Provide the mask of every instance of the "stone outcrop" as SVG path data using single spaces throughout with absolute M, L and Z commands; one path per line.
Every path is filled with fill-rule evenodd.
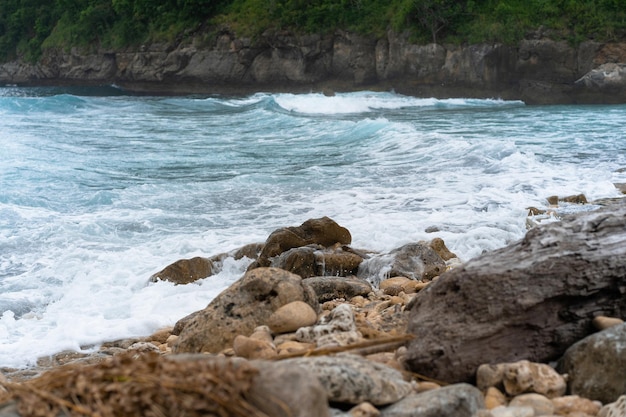
M 590 334 L 594 315 L 623 317 L 626 313 L 626 203 L 622 201 L 611 206 L 531 229 L 523 239 L 507 247 L 477 258 L 444 274 L 415 296 L 411 304 L 409 329 L 416 337 L 409 345 L 406 364 L 414 371 L 442 381 L 457 382 L 473 380 L 477 369 L 487 359 L 489 363 L 512 362 L 524 359 L 544 363 L 558 359 L 571 345 Z
M 231 345 L 237 335 L 250 335 L 255 328 L 266 323 L 270 316 L 283 305 L 296 301 L 302 301 L 308 304 L 315 310 L 319 309 L 317 298 L 311 288 L 303 284 L 301 277 L 283 270 L 274 268 L 258 268 L 252 271 L 247 272 L 244 276 L 215 298 L 205 309 L 195 313 L 188 319 L 181 319 L 183 324 L 175 327 L 175 331 L 179 332 L 179 337 L 173 347 L 174 352 L 181 353 L 218 352 Z
M 578 395 L 605 403 L 615 402 L 621 396 L 626 394 L 626 324 L 620 324 L 589 336 L 573 345 L 566 351 L 561 364 L 562 371 L 569 375 L 569 387 L 572 394 Z M 603 364 L 602 368 L 598 369 L 598 364 Z
M 264 34 L 255 39 L 237 37 L 226 28 L 211 28 L 214 34 L 199 33 L 196 37 L 177 43 L 157 43 L 121 50 L 48 49 L 36 64 L 18 60 L 0 65 L 0 83 L 21 84 L 94 84 L 113 83 L 133 91 L 176 93 L 237 93 L 257 91 L 289 91 L 377 89 L 394 90 L 403 94 L 432 97 L 472 97 L 517 99 L 535 103 L 626 102 L 625 79 L 626 45 L 621 43 L 603 44 L 592 41 L 573 46 L 565 42 L 546 39 L 525 39 L 517 45 L 485 44 L 464 46 L 433 44 L 420 45 L 412 43 L 407 34 L 399 34 L 392 31 L 378 38 L 339 30 L 328 34 L 297 35 L 283 31 Z

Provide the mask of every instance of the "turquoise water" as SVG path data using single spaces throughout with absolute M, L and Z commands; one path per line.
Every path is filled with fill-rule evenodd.
M 319 94 L 257 94 L 246 97 L 133 97 L 116 88 L 80 89 L 3 87 L 0 94 L 0 366 L 24 366 L 40 356 L 64 349 L 85 349 L 104 340 L 148 334 L 204 306 L 223 289 L 242 275 L 249 260 L 228 260 L 222 273 L 193 285 L 147 284 L 148 277 L 176 259 L 217 254 L 253 242 L 261 242 L 277 227 L 297 225 L 310 218 L 330 216 L 353 233 L 353 247 L 386 251 L 412 241 L 441 237 L 464 261 L 519 239 L 524 235 L 526 206 L 546 207 L 546 196 L 584 193 L 590 199 L 618 196 L 613 182 L 626 182 L 626 174 L 617 171 L 626 167 L 626 106 L 527 106 L 520 102 L 461 99 L 420 99 L 389 93 L 358 92 L 327 97 Z M 433 225 L 439 232 L 426 233 Z

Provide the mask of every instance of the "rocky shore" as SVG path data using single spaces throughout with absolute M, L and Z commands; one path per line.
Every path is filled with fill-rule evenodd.
M 227 256 L 251 258 L 247 273 L 203 309 L 146 338 L 105 343 L 94 355 L 65 352 L 40 360 L 38 368 L 29 370 L 3 370 L 0 416 L 201 416 L 496 417 L 566 416 L 571 417 L 626 416 L 626 309 L 626 201 L 619 199 L 600 209 L 562 217 L 559 221 L 532 227 L 523 240 L 462 264 L 440 238 L 412 243 L 384 254 L 351 247 L 351 232 L 329 218 L 311 219 L 296 227 L 283 227 L 272 233 L 264 243 L 252 244 L 231 253 L 180 260 L 152 276 L 151 280 L 169 280 L 181 285 L 213 275 Z M 541 216 L 537 209 L 530 209 L 529 217 Z
M 200 33 L 174 42 L 147 44 L 121 50 L 98 48 L 47 49 L 36 64 L 19 59 L 0 64 L 0 84 L 21 85 L 93 85 L 114 84 L 138 93 L 162 94 L 248 94 L 261 91 L 272 92 L 348 91 L 368 89 L 390 91 L 421 97 L 458 97 L 516 99 L 531 104 L 576 103 L 626 103 L 626 43 L 601 43 L 590 41 L 573 46 L 567 42 L 550 39 L 538 31 L 516 45 L 488 44 L 470 45 L 414 44 L 407 35 L 391 31 L 379 38 L 342 31 L 326 34 L 299 35 L 288 32 L 268 32 L 254 39 L 237 36 L 227 28 L 214 29 L 211 33 Z

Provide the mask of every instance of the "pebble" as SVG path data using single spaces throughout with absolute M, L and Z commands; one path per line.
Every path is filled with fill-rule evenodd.
M 596 329 L 601 331 L 614 326 L 625 322 L 622 319 L 613 317 L 598 316 L 593 319 L 592 323 Z
M 507 401 L 505 395 L 497 388 L 492 386 L 488 388 L 485 394 L 485 407 L 490 410 L 500 406 L 506 405 Z
M 233 349 L 236 356 L 242 357 L 248 359 L 270 359 L 277 356 L 277 352 L 276 348 L 273 344 L 261 339 L 255 339 L 241 335 L 235 337 L 233 344 Z
M 293 301 L 282 306 L 272 313 L 267 321 L 267 324 L 274 333 L 287 333 L 295 331 L 302 327 L 314 325 L 317 321 L 318 316 L 314 309 L 308 304 L 302 301 Z
M 554 410 L 555 408 L 551 400 L 544 396 L 540 394 L 534 393 L 529 393 L 520 395 L 512 399 L 509 404 L 509 407 L 531 407 L 534 411 L 534 416 L 550 415 L 554 414 Z

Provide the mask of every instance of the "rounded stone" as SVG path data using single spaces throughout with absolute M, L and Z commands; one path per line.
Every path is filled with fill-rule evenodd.
M 239 334 L 234 340 L 233 345 L 233 349 L 236 356 L 242 357 L 248 359 L 269 359 L 277 356 L 276 349 L 273 344 L 269 343 L 266 340 L 254 339 Z
M 510 407 L 532 407 L 535 416 L 546 415 L 550 415 L 554 414 L 554 406 L 551 400 L 544 396 L 539 394 L 533 393 L 529 393 L 520 395 L 512 399 L 509 404 Z
M 314 325 L 317 321 L 317 314 L 313 308 L 305 302 L 299 301 L 295 301 L 284 305 L 276 310 L 269 318 L 267 324 L 274 333 L 284 333 L 293 332 L 302 327 Z

